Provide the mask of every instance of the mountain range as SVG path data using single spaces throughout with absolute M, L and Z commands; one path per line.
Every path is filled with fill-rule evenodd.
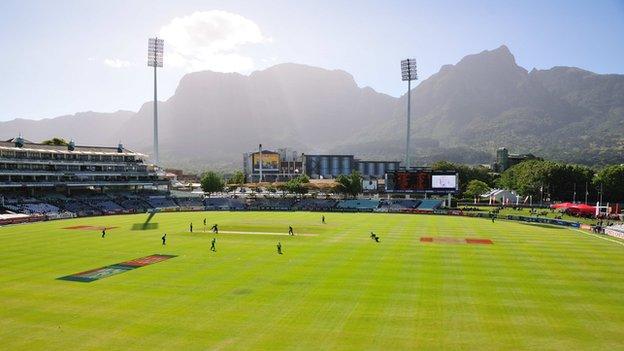
M 206 168 L 229 170 L 241 168 L 242 153 L 254 149 L 259 143 L 272 147 L 290 147 L 305 153 L 352 153 L 360 157 L 379 159 L 402 159 L 406 126 L 406 95 L 396 98 L 377 92 L 369 87 L 360 88 L 348 72 L 289 63 L 278 65 L 246 75 L 206 71 L 190 73 L 182 78 L 173 96 L 159 103 L 159 129 L 161 164 L 197 171 Z M 425 164 L 441 159 L 472 164 L 492 162 L 495 148 L 505 146 L 512 152 L 529 152 L 549 159 L 593 165 L 624 162 L 624 75 L 594 73 L 572 67 L 556 67 L 546 70 L 527 70 L 517 65 L 514 57 L 505 45 L 495 49 L 467 56 L 454 65 L 445 65 L 436 73 L 411 90 L 412 114 L 412 147 L 415 163 Z M 120 141 L 127 147 L 146 153 L 151 153 L 153 102 L 147 102 L 137 112 L 119 111 L 112 113 L 85 112 L 43 120 L 16 119 L 0 123 L 0 138 L 9 139 L 21 133 L 27 139 L 35 141 L 56 137 L 75 140 L 77 144 L 98 145 L 115 145 Z

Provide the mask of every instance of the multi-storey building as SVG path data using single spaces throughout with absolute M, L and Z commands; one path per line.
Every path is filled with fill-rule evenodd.
M 400 161 L 381 161 L 361 160 L 354 157 L 354 155 L 304 155 L 304 169 L 306 174 L 312 178 L 334 178 L 340 175 L 347 175 L 355 171 L 359 172 L 361 176 L 367 179 L 383 178 L 385 174 L 399 169 Z
M 258 182 L 259 180 L 271 182 L 278 181 L 285 181 L 302 174 L 302 158 L 300 154 L 294 150 L 287 148 L 279 148 L 277 152 L 268 150 L 260 150 L 243 154 L 243 170 L 247 181 L 252 182 Z
M 493 171 L 501 173 L 515 165 L 527 160 L 544 160 L 541 158 L 537 157 L 530 153 L 526 154 L 510 154 L 507 148 L 502 147 L 496 150 L 496 161 L 491 167 Z
M 20 137 L 0 142 L 0 188 L 43 188 L 47 187 L 62 188 L 128 186 L 154 186 L 168 184 L 164 178 L 155 167 L 144 163 L 145 155 L 126 149 L 121 144 L 116 147 L 84 146 L 77 146 L 73 141 L 66 145 L 49 145 L 30 142 Z
M 400 161 L 382 161 L 360 160 L 349 154 L 337 155 L 328 154 L 318 155 L 301 154 L 293 150 L 286 148 L 277 149 L 277 151 L 262 150 L 260 146 L 259 151 L 244 153 L 243 158 L 243 168 L 247 181 L 256 182 L 261 178 L 265 181 L 281 181 L 290 179 L 299 175 L 304 174 L 313 179 L 325 178 L 330 179 L 342 175 L 348 175 L 355 171 L 359 172 L 364 178 L 369 179 L 383 178 L 385 174 L 399 169 Z

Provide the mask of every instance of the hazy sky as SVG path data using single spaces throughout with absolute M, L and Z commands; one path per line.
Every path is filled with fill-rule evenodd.
M 405 87 L 400 80 L 399 61 L 407 57 L 417 57 L 420 77 L 425 78 L 434 73 L 444 64 L 455 63 L 465 55 L 506 44 L 522 67 L 543 69 L 558 65 L 576 66 L 600 73 L 624 73 L 624 1 L 275 1 L 157 1 L 153 0 L 95 1 L 2 1 L 0 8 L 0 121 L 16 118 L 46 118 L 88 110 L 107 112 L 123 109 L 135 111 L 152 98 L 152 72 L 146 65 L 147 38 L 157 34 L 165 39 L 165 67 L 159 71 L 159 98 L 164 101 L 173 94 L 181 76 L 188 72 L 206 69 L 246 73 L 284 62 L 302 63 L 333 69 L 343 69 L 354 75 L 358 84 L 395 96 L 403 95 Z

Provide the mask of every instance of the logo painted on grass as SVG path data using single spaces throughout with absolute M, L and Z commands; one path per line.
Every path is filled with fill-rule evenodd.
M 176 255 L 169 255 L 156 254 L 139 258 L 133 260 L 107 266 L 70 275 L 57 278 L 57 279 L 62 280 L 85 282 L 90 282 L 111 276 L 129 271 L 134 269 L 153 264 L 172 258 L 176 257 Z
M 171 255 L 164 255 L 157 254 L 148 256 L 140 258 L 139 258 L 121 263 L 121 265 L 131 266 L 136 267 L 140 267 L 149 265 L 164 261 L 171 258 L 176 257 L 177 256 Z

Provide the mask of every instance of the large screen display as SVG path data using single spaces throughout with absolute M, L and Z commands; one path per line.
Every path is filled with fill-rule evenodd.
M 437 175 L 433 174 L 432 177 L 432 188 L 437 189 L 456 189 L 457 185 L 457 176 L 455 175 Z
M 391 192 L 434 193 L 445 193 L 454 192 L 458 190 L 457 173 L 453 172 L 446 172 L 434 171 L 426 169 L 414 170 L 407 171 L 403 170 L 387 173 L 386 184 L 386 191 Z

